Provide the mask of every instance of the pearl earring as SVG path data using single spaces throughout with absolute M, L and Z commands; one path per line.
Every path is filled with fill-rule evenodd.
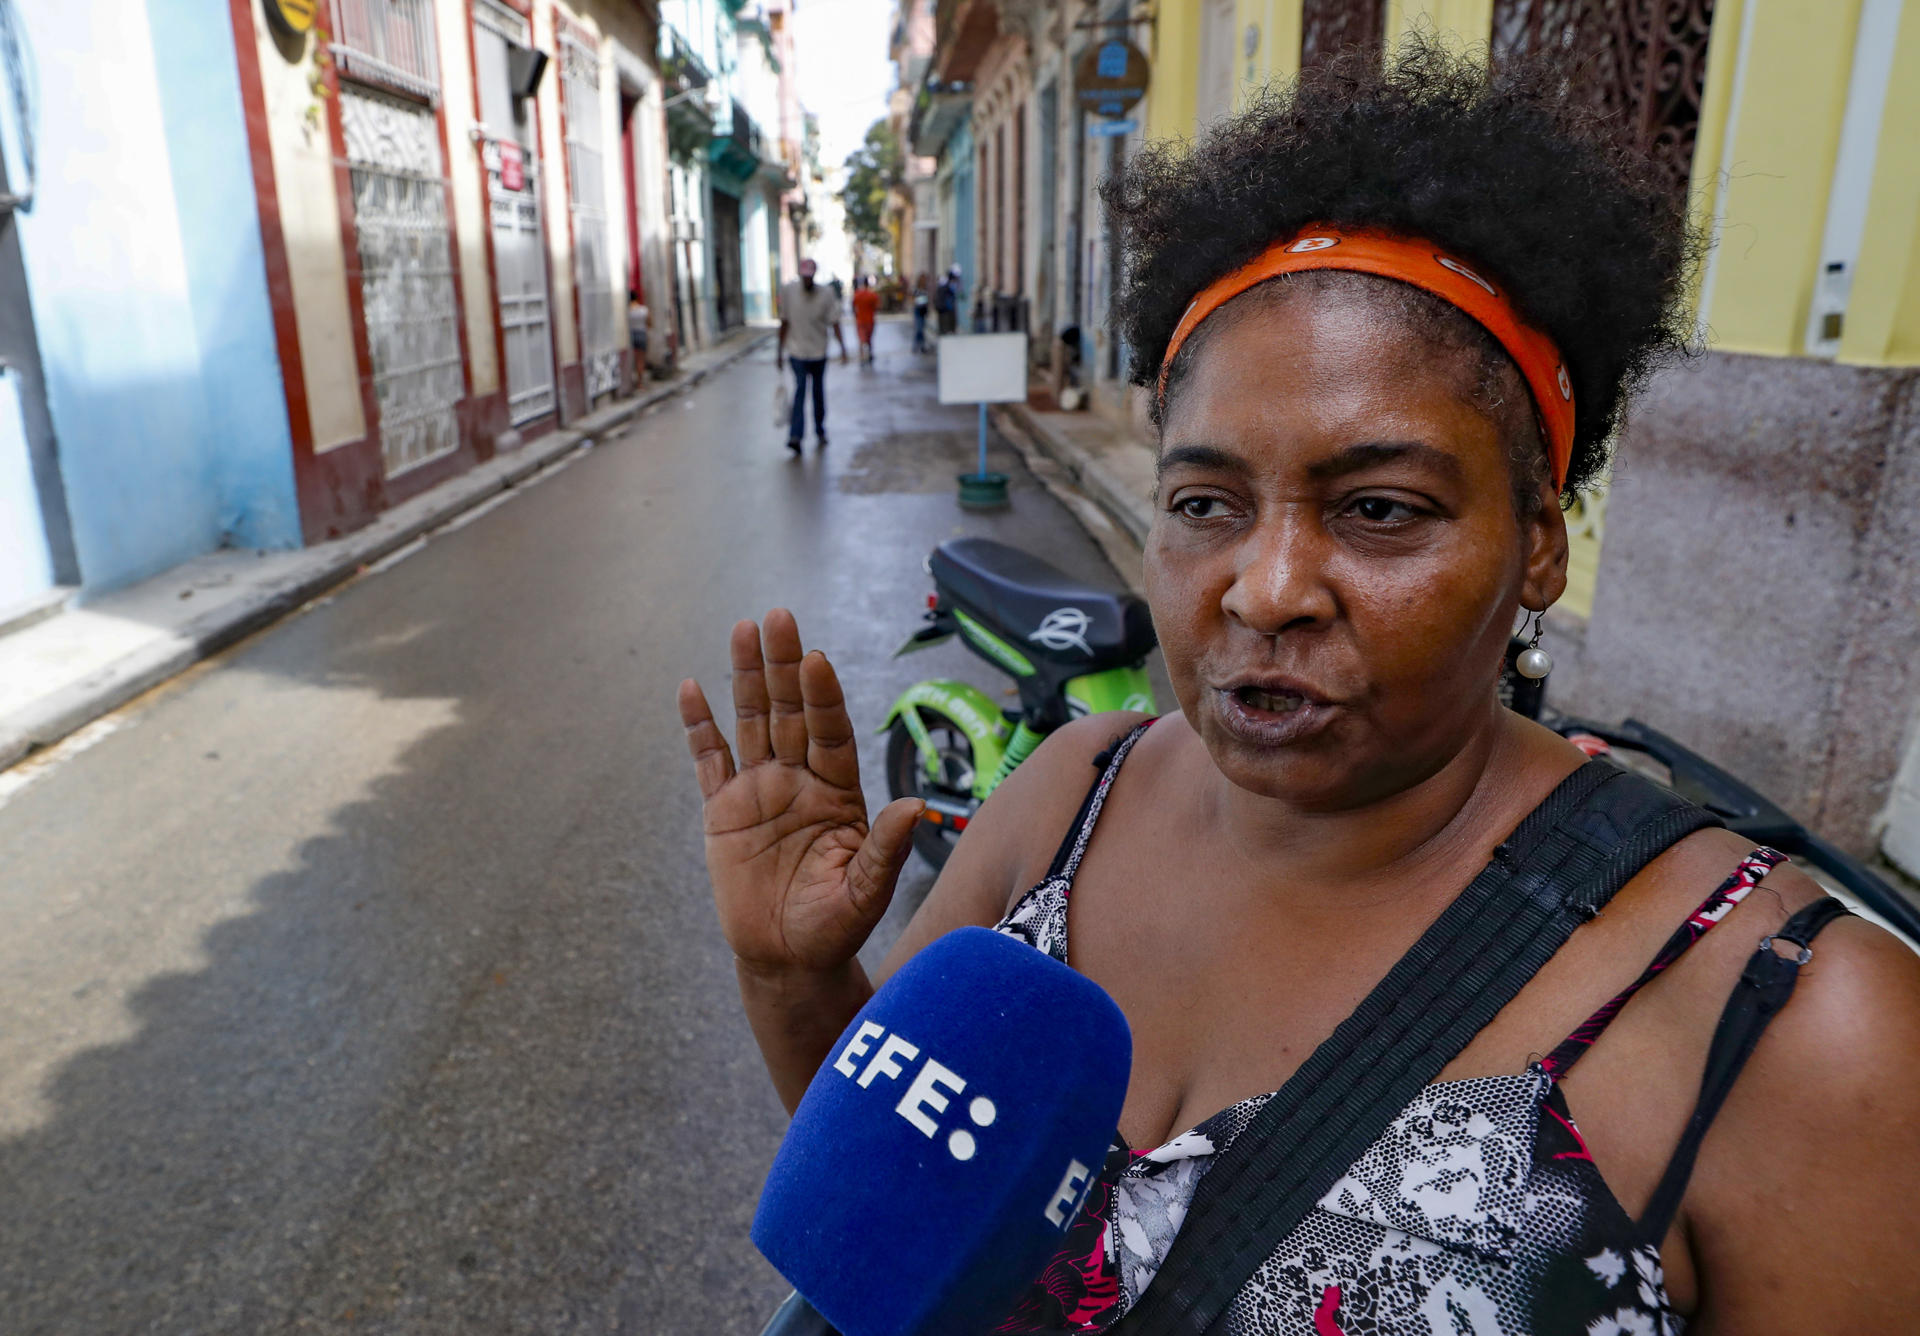
M 1515 668 L 1520 675 L 1531 680 L 1545 679 L 1553 668 L 1553 662 L 1549 653 L 1539 647 L 1543 612 L 1536 612 L 1532 634 L 1527 647 L 1517 656 Z

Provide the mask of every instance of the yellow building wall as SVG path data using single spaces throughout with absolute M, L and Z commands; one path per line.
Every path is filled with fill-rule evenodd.
M 1731 105 L 1739 63 L 1738 54 L 1747 0 L 1718 0 L 1711 22 L 1708 57 L 1690 181 L 1689 206 L 1694 227 L 1709 232 L 1719 203 L 1720 175 Z M 1704 268 L 1693 275 L 1687 301 L 1697 315 L 1700 308 Z
M 1147 101 L 1145 132 L 1149 139 L 1173 139 L 1191 137 L 1197 119 L 1201 8 L 1200 0 L 1161 0 L 1153 26 L 1153 46 L 1149 54 L 1152 64 L 1150 89 Z
M 1910 0 L 1903 8 L 1877 147 L 1877 160 L 1855 280 L 1850 295 L 1839 355 L 1841 361 L 1872 365 L 1920 365 L 1920 4 Z
M 288 261 L 301 366 L 316 453 L 365 438 L 366 430 L 348 297 L 345 253 L 326 110 L 308 85 L 316 70 L 311 56 L 318 37 L 308 36 L 304 61 L 290 62 L 279 50 L 261 6 L 251 6 L 263 89 L 269 146 L 275 177 L 275 191 Z M 310 118 L 309 109 L 319 105 L 320 114 Z
M 447 166 L 452 190 L 466 334 L 471 370 L 471 392 L 476 395 L 493 394 L 501 387 L 494 335 L 494 296 L 486 261 L 487 234 L 490 224 L 485 182 L 472 134 L 475 124 L 470 27 L 466 0 L 436 0 L 435 10 L 448 158 Z
M 1239 48 L 1241 69 L 1246 86 L 1243 93 L 1256 91 L 1268 83 L 1289 81 L 1299 72 L 1302 31 L 1302 5 L 1299 0 L 1239 0 L 1239 32 L 1244 35 L 1249 25 L 1257 25 L 1260 35 L 1259 44 L 1251 61 L 1245 56 L 1244 47 Z
M 1716 190 L 1717 233 L 1702 292 L 1701 313 L 1714 349 L 1747 353 L 1792 355 L 1800 352 L 1820 261 L 1828 199 L 1852 69 L 1859 0 L 1823 0 L 1818 5 L 1777 0 L 1746 0 L 1735 51 L 1713 50 L 1709 61 L 1737 53 L 1739 61 Z M 1856 275 L 1855 290 L 1870 279 L 1863 266 Z M 1706 164 L 1696 155 L 1696 179 Z M 1715 31 L 1715 43 L 1732 34 Z
M 1385 29 L 1389 46 L 1417 28 L 1433 31 L 1468 48 L 1485 47 L 1489 41 L 1492 23 L 1493 0 L 1390 0 Z

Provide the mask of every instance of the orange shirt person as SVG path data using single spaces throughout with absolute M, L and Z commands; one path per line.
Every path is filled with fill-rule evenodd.
M 871 278 L 860 276 L 855 279 L 855 289 L 851 301 L 862 362 L 871 362 L 873 358 L 872 340 L 879 301 L 879 295 L 872 285 Z

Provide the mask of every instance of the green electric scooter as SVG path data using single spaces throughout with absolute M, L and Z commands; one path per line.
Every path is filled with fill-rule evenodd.
M 1016 680 L 1018 710 L 1005 712 L 992 696 L 971 683 L 954 680 L 922 680 L 903 693 L 887 715 L 887 781 L 891 797 L 918 796 L 928 807 L 913 840 L 916 850 L 938 868 L 981 803 L 1053 731 L 1076 717 L 1114 710 L 1157 711 L 1145 662 L 1156 641 L 1147 605 L 1134 595 L 1082 583 L 1024 551 L 984 538 L 961 538 L 942 543 L 926 561 L 934 583 L 924 626 L 896 651 L 896 657 L 958 636 L 970 650 Z

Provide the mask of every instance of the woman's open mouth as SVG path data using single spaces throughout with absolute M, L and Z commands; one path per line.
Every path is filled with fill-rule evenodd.
M 1248 743 L 1264 746 L 1279 746 L 1297 742 L 1321 731 L 1330 723 L 1336 707 L 1287 684 L 1270 683 L 1217 688 L 1213 693 L 1218 719 L 1229 733 Z

